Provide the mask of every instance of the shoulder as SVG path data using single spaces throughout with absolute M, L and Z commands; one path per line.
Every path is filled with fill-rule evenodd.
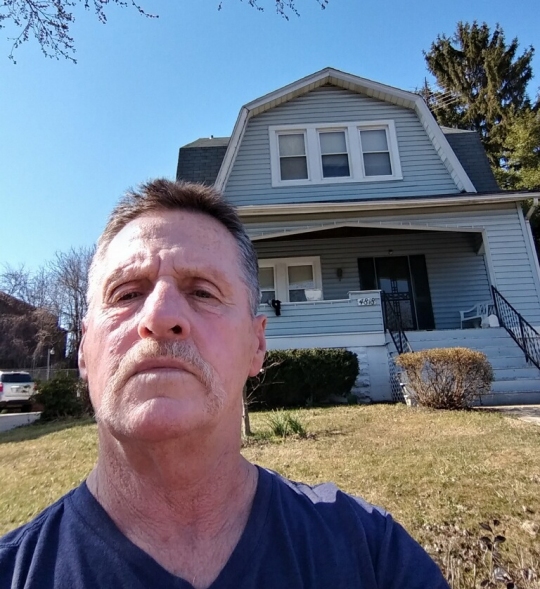
M 20 546 L 30 536 L 34 536 L 39 533 L 42 528 L 51 518 L 54 519 L 59 515 L 63 513 L 66 500 L 75 492 L 72 490 L 54 503 L 46 508 L 31 521 L 8 533 L 4 536 L 0 538 L 0 552 L 8 548 Z
M 3 573 L 0 577 L 0 589 L 22 586 L 30 568 L 35 561 L 36 553 L 45 561 L 55 553 L 55 548 L 58 543 L 59 533 L 62 523 L 66 516 L 66 507 L 77 490 L 72 490 L 48 507 L 28 523 L 12 531 L 0 538 L 0 569 Z
M 384 527 L 386 521 L 393 519 L 384 509 L 371 504 L 360 497 L 349 494 L 343 491 L 333 483 L 327 482 L 315 485 L 309 485 L 305 483 L 290 480 L 273 471 L 265 470 L 273 479 L 277 494 L 282 500 L 306 506 L 307 509 L 334 517 L 341 513 L 349 516 L 352 512 L 365 523 L 376 522 Z
M 272 477 L 274 492 L 273 497 L 289 522 L 297 529 L 295 536 L 319 538 L 326 535 L 328 541 L 341 546 L 340 551 L 344 554 L 352 547 L 353 557 L 366 566 L 368 562 L 381 589 L 402 587 L 444 589 L 448 587 L 438 567 L 420 545 L 383 509 L 373 505 L 358 497 L 346 493 L 330 482 L 313 486 L 289 480 L 271 471 L 266 471 Z

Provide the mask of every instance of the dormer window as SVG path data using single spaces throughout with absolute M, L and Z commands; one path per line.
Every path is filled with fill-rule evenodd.
M 285 133 L 278 136 L 280 165 L 280 176 L 282 180 L 304 180 L 308 179 L 307 159 L 305 144 L 305 133 Z
M 350 177 L 349 157 L 346 142 L 346 131 L 321 131 L 319 134 L 319 140 L 321 157 L 322 173 L 323 178 Z
M 391 158 L 388 144 L 387 131 L 384 127 L 380 129 L 371 129 L 359 130 L 360 135 L 361 149 L 363 157 L 364 171 L 366 177 L 381 176 L 392 176 Z
M 307 185 L 333 183 L 398 180 L 402 178 L 395 128 L 393 120 L 367 122 L 349 122 L 341 124 L 313 124 L 297 126 L 269 126 L 272 180 L 273 187 L 296 185 Z

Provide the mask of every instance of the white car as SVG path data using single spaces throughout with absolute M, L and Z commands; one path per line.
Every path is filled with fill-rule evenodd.
M 0 371 L 0 410 L 11 407 L 21 407 L 21 411 L 30 411 L 32 407 L 32 403 L 30 399 L 35 392 L 35 384 L 31 376 L 28 372 L 12 371 L 13 372 L 4 371 Z

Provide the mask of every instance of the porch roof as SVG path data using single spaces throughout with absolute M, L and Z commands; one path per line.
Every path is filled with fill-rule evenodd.
M 505 191 L 493 193 L 468 193 L 417 197 L 413 198 L 392 198 L 366 199 L 361 201 L 347 202 L 328 201 L 313 203 L 293 203 L 281 204 L 247 205 L 239 206 L 236 210 L 241 218 L 254 216 L 307 214 L 312 213 L 343 213 L 361 211 L 393 211 L 407 209 L 460 206 L 486 204 L 493 204 L 511 202 L 518 202 L 530 199 L 540 198 L 540 192 L 522 191 Z
M 330 222 L 311 225 L 282 228 L 271 230 L 266 229 L 258 230 L 248 230 L 251 241 L 276 241 L 285 240 L 290 241 L 306 239 L 323 239 L 353 237 L 365 237 L 385 235 L 392 236 L 414 233 L 425 233 L 429 231 L 442 231 L 456 233 L 481 234 L 483 228 L 477 227 L 461 227 L 451 228 L 432 226 L 415 226 L 394 224 L 370 223 L 360 219 L 348 222 Z

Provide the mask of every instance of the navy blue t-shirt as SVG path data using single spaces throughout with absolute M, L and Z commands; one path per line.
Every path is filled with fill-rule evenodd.
M 275 473 L 259 468 L 259 481 L 248 523 L 228 562 L 210 588 L 212 589 L 449 589 L 439 569 L 419 545 L 385 512 L 341 491 L 330 483 L 313 487 L 289 481 Z M 121 589 L 191 589 L 191 584 L 171 574 L 124 536 L 83 483 L 44 511 L 31 522 L 0 539 L 0 589 Z

